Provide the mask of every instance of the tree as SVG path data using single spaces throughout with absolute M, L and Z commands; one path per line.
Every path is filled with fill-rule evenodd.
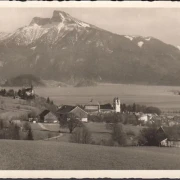
M 136 105 L 137 104 L 133 103 L 132 111 L 135 112 L 136 112 Z
M 124 133 L 122 124 L 114 123 L 112 133 L 112 137 L 113 141 L 117 142 L 118 144 L 122 146 L 126 145 L 126 142 L 127 138 L 125 132 Z
M 49 105 L 50 101 L 50 98 L 48 97 L 46 101 L 46 103 L 48 103 Z
M 151 127 L 149 128 L 145 128 L 140 131 L 140 134 L 138 138 L 138 141 L 140 145 L 156 146 L 160 144 L 159 143 L 157 137 L 157 128 L 155 127 Z
M 72 132 L 71 139 L 70 138 L 71 142 L 76 143 L 86 144 L 90 144 L 92 140 L 91 138 L 91 134 L 87 127 L 83 126 L 81 127 L 77 127 L 73 133 Z
M 9 89 L 7 92 L 7 96 L 14 97 L 15 95 L 15 93 L 13 89 Z
M 31 127 L 29 123 L 27 122 L 26 121 L 23 125 L 23 129 L 26 131 L 29 131 L 27 130 L 31 129 Z
M 73 113 L 71 113 L 69 114 L 67 116 L 67 114 L 63 116 L 60 118 L 59 117 L 60 127 L 64 128 L 67 127 L 68 127 L 68 128 L 71 134 L 75 128 L 78 127 L 82 126 L 82 122 L 80 121 L 79 120 Z
M 20 140 L 20 136 L 19 131 L 20 129 L 18 125 L 14 124 L 10 124 L 9 128 L 7 133 L 8 133 L 6 137 L 8 138 L 6 139 L 9 139 Z
M 17 93 L 18 96 L 21 97 L 22 97 L 22 91 L 19 89 Z
M 68 127 L 71 134 L 75 128 L 79 126 L 81 126 L 82 123 L 79 121 L 75 115 L 71 113 L 72 114 L 69 114 L 67 121 Z
M 4 128 L 4 124 L 2 119 L 0 119 L 0 130 Z
M 33 135 L 31 127 L 30 127 L 28 131 L 27 138 L 27 140 L 34 140 L 33 137 Z

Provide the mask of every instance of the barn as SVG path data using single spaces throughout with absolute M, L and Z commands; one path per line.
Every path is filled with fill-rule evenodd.
M 88 122 L 88 113 L 78 106 L 63 105 L 63 106 L 58 109 L 57 112 L 59 118 L 68 118 L 68 115 L 71 114 L 75 115 L 76 118 L 83 122 Z
M 38 117 L 39 121 L 39 122 L 50 123 L 57 123 L 58 121 L 58 119 L 56 115 L 50 111 L 46 109 L 47 110 L 42 111 L 39 115 L 39 119 Z

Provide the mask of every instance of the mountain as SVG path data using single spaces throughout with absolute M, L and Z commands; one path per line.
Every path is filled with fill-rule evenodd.
M 51 18 L 46 18 L 34 17 L 28 26 L 22 27 L 18 29 L 14 32 L 9 34 L 5 33 L 0 33 L 0 77 L 4 78 L 8 78 L 22 74 L 33 74 L 44 79 L 49 79 L 76 84 L 80 81 L 88 80 L 115 83 L 136 83 L 147 84 L 170 85 L 180 85 L 180 50 L 176 47 L 165 43 L 153 37 L 146 37 L 115 34 L 99 28 L 95 26 L 81 21 L 62 11 L 54 11 Z

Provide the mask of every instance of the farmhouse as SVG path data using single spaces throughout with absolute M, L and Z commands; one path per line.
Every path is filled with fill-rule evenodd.
M 85 111 L 90 113 L 94 112 L 92 113 L 96 113 L 100 112 L 100 106 L 99 102 L 95 101 L 92 99 L 91 101 L 84 106 Z
M 152 114 L 148 114 L 140 113 L 137 115 L 139 121 L 146 123 L 149 122 L 154 122 L 153 117 L 154 117 L 156 116 Z
M 168 147 L 180 147 L 180 140 L 170 139 L 167 138 L 161 141 L 161 146 Z
M 161 147 L 162 146 L 169 147 L 180 147 L 180 139 L 174 138 L 173 137 L 169 138 L 167 134 L 165 129 L 161 126 L 157 131 L 157 133 L 158 137 L 162 139 L 160 142 Z
M 64 106 L 60 107 L 57 111 L 57 115 L 58 113 L 59 118 L 65 118 L 67 119 L 70 113 L 71 114 L 75 115 L 76 118 L 83 122 L 88 122 L 88 113 L 78 106 L 62 105 Z
M 50 111 L 46 109 L 47 110 L 42 111 L 39 115 L 39 122 L 50 123 L 57 123 L 58 121 L 58 119 L 56 115 Z

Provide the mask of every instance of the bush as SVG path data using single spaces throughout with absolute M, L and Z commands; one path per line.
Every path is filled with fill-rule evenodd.
M 10 124 L 10 125 L 7 132 L 6 137 L 6 139 L 20 140 L 20 131 L 19 133 L 20 129 L 16 124 Z
M 113 125 L 112 136 L 113 141 L 117 142 L 119 145 L 124 146 L 126 145 L 127 138 L 125 133 L 124 133 L 122 124 L 118 124 L 116 123 Z
M 157 137 L 157 128 L 153 127 L 149 127 L 151 128 L 145 128 L 140 131 L 140 134 L 138 138 L 138 144 L 140 145 L 155 146 L 159 145 L 159 143 Z
M 20 108 L 19 104 L 18 106 L 16 106 L 17 109 L 21 109 Z
M 131 130 L 129 130 L 125 133 L 129 136 L 135 136 L 135 133 Z
M 26 122 L 23 124 L 23 128 L 26 132 L 27 131 L 30 129 L 31 129 L 31 127 L 29 123 L 30 122 Z
M 18 119 L 24 121 L 28 121 L 28 114 L 23 114 L 19 115 L 19 117 L 17 117 Z
M 83 126 L 81 127 L 77 127 L 74 132 L 71 136 L 70 141 L 74 143 L 86 144 L 90 144 L 92 142 L 91 135 L 91 134 L 87 127 Z
M 27 140 L 34 140 L 32 131 L 31 126 L 29 130 L 28 129 Z
M 37 115 L 36 111 L 32 110 L 28 113 L 28 118 L 35 118 Z
M 103 117 L 99 114 L 97 115 L 88 115 L 88 120 L 94 122 L 103 122 Z

